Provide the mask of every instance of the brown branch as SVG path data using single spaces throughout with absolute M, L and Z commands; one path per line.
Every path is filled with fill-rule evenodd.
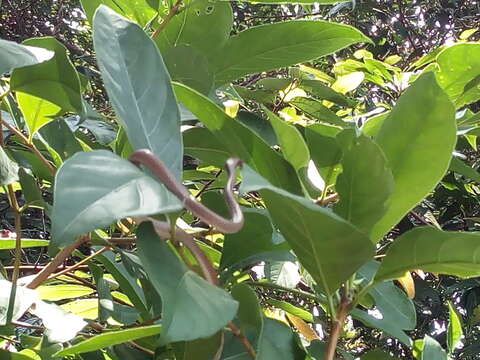
M 19 130 L 14 127 L 7 122 L 1 119 L 0 118 L 0 122 L 19 138 L 39 159 L 48 169 L 52 176 L 55 176 L 56 170 L 32 142 L 30 142 L 28 138 Z
M 342 329 L 349 311 L 351 304 L 346 296 L 343 296 L 337 309 L 337 312 L 334 318 L 332 318 L 332 325 L 331 330 L 327 344 L 326 352 L 325 356 L 325 360 L 334 360 L 335 358 L 337 344 L 341 334 Z
M 63 248 L 54 258 L 51 262 L 40 271 L 37 275 L 26 287 L 31 289 L 35 289 L 41 284 L 48 279 L 51 274 L 55 272 L 60 265 L 71 255 L 71 253 L 81 245 L 89 240 L 89 236 L 81 236 L 76 239 L 73 243 Z
M 256 359 L 256 352 L 252 345 L 251 345 L 249 341 L 241 332 L 232 322 L 230 322 L 226 325 L 239 340 L 246 350 L 249 355 L 252 359 Z
M 159 25 L 155 30 L 151 36 L 152 39 L 155 39 L 171 20 L 178 12 L 179 9 L 182 4 L 182 0 L 177 0 L 175 4 L 171 7 L 168 14 L 167 14 L 165 18 L 163 18 Z

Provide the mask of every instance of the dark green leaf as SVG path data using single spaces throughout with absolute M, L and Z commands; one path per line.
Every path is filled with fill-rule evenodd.
M 297 108 L 309 117 L 319 121 L 334 125 L 339 126 L 343 128 L 349 126 L 349 124 L 345 122 L 332 111 L 328 108 L 321 103 L 323 102 L 310 98 L 301 97 L 297 97 L 292 100 L 288 102 Z
M 311 60 L 330 54 L 357 42 L 370 42 L 370 40 L 360 32 L 352 27 L 318 20 L 313 21 L 307 20 L 299 20 L 263 25 L 250 28 L 230 38 L 225 45 L 216 55 L 215 60 L 216 85 L 224 84 L 248 74 L 284 67 Z
M 446 353 L 438 342 L 430 336 L 426 335 L 424 339 L 424 343 L 423 350 L 421 356 L 421 360 L 447 360 L 448 358 Z
M 391 279 L 402 276 L 407 271 L 419 269 L 426 271 L 454 275 L 461 277 L 467 277 L 480 276 L 480 260 L 476 255 L 480 250 L 480 237 L 477 233 L 455 232 L 445 232 L 432 227 L 418 227 L 404 234 L 397 238 L 388 250 L 376 275 L 376 281 Z
M 180 202 L 159 183 L 127 160 L 121 158 L 110 152 L 103 150 L 97 150 L 78 153 L 64 163 L 57 173 L 55 182 L 52 233 L 52 242 L 54 246 L 62 247 L 74 241 L 76 237 L 89 231 L 109 225 L 113 222 L 127 216 L 134 216 L 145 215 L 175 211 L 181 208 Z
M 447 96 L 437 84 L 433 73 L 426 73 L 416 80 L 412 86 L 401 96 L 396 105 L 384 121 L 376 139 L 385 154 L 395 180 L 395 188 L 389 199 L 389 206 L 386 213 L 375 226 L 372 232 L 371 239 L 376 242 L 410 210 L 427 195 L 439 182 L 448 168 L 456 140 L 455 110 Z
M 266 144 L 258 135 L 239 122 L 225 114 L 225 112 L 207 98 L 195 91 L 180 84 L 173 84 L 178 100 L 198 117 L 217 139 L 229 152 L 230 156 L 237 156 L 276 186 L 287 190 L 293 193 L 301 193 L 301 187 L 298 179 L 292 166 L 287 162 L 277 153 Z
M 381 148 L 370 138 L 361 135 L 358 137 L 354 138 L 349 148 L 344 150 L 344 154 L 341 162 L 343 171 L 338 177 L 336 188 L 341 200 L 335 208 L 335 212 L 358 227 L 361 230 L 368 234 L 371 230 L 373 226 L 386 212 L 386 202 L 389 196 L 393 192 L 394 184 L 393 177 Z
M 155 44 L 138 25 L 129 21 L 105 6 L 101 6 L 97 11 L 94 20 L 94 43 L 98 61 L 109 97 L 134 149 L 148 148 L 160 159 L 179 180 L 181 176 L 183 149 L 180 131 L 180 117 L 178 107 L 170 83 L 170 78 L 161 57 Z
M 18 180 L 18 165 L 13 161 L 9 158 L 3 149 L 3 147 L 0 147 L 0 185 L 8 185 Z
M 8 73 L 12 71 L 13 69 L 37 64 L 49 60 L 54 56 L 53 52 L 42 48 L 22 45 L 11 41 L 0 39 L 0 74 Z
M 321 207 L 306 199 L 290 194 L 283 190 L 276 188 L 252 171 L 250 167 L 246 166 L 242 172 L 243 177 L 242 188 L 243 192 L 262 189 L 261 193 L 273 220 L 294 251 L 301 263 L 315 280 L 324 290 L 327 294 L 331 294 L 373 255 L 373 246 L 366 236 L 349 223 L 337 216 L 327 209 Z
M 224 290 L 211 284 L 186 267 L 172 251 L 166 243 L 159 239 L 150 223 L 142 223 L 137 232 L 137 244 L 140 258 L 147 274 L 156 290 L 161 294 L 163 307 L 162 316 L 163 333 L 162 338 L 164 342 L 175 341 L 191 340 L 211 336 L 224 327 L 236 315 L 238 304 Z
M 156 335 L 160 333 L 162 327 L 159 325 L 152 325 L 148 326 L 140 327 L 129 329 L 116 331 L 112 331 L 98 335 L 97 335 L 86 340 L 64 349 L 54 354 L 55 357 L 59 357 L 87 352 L 105 348 L 110 346 L 145 337 Z

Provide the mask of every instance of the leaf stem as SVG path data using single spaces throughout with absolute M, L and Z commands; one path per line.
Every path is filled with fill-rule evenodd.
M 28 138 L 20 131 L 16 128 L 2 119 L 0 119 L 1 124 L 5 126 L 7 128 L 18 137 L 20 138 L 20 139 L 24 144 L 26 146 L 31 150 L 48 169 L 52 176 L 54 176 L 56 172 L 56 170 L 32 142 L 30 142 Z
M 168 13 L 164 19 L 163 17 L 161 22 L 160 22 L 158 27 L 157 27 L 150 38 L 155 39 L 177 13 L 182 3 L 182 0 L 177 0 L 175 4 L 170 8 Z
M 51 262 L 40 271 L 37 275 L 27 286 L 27 288 L 34 289 L 38 287 L 42 283 L 47 280 L 52 273 L 70 256 L 72 252 L 82 244 L 89 240 L 89 236 L 82 236 L 77 238 L 75 242 L 72 243 L 60 250 Z
M 340 302 L 336 312 L 332 317 L 332 326 L 326 349 L 325 360 L 334 360 L 335 358 L 337 344 L 340 337 L 343 326 L 351 306 L 347 296 L 343 295 Z
M 17 283 L 20 271 L 22 246 L 21 241 L 22 236 L 21 233 L 21 211 L 18 203 L 16 197 L 15 192 L 11 184 L 7 185 L 8 193 L 8 197 L 11 207 L 14 211 L 15 217 L 15 224 L 16 240 L 15 245 L 14 266 L 12 276 L 12 285 L 10 295 L 8 308 L 7 313 L 7 325 L 12 319 L 14 306 L 15 302 Z

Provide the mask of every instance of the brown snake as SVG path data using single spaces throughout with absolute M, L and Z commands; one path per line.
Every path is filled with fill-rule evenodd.
M 142 165 L 149 169 L 165 186 L 171 192 L 179 199 L 181 200 L 185 208 L 190 211 L 204 222 L 213 226 L 222 233 L 236 233 L 243 227 L 244 219 L 243 214 L 233 194 L 233 188 L 235 180 L 235 168 L 241 164 L 240 160 L 236 158 L 229 158 L 226 162 L 225 167 L 228 174 L 228 179 L 224 191 L 225 200 L 231 216 L 231 220 L 223 218 L 205 206 L 194 198 L 185 186 L 174 177 L 162 161 L 155 156 L 151 151 L 145 149 L 141 149 L 135 151 L 128 159 L 138 166 Z

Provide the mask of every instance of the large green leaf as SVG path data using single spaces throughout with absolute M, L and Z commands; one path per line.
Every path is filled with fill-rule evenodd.
M 440 69 L 437 73 L 437 77 L 439 84 L 450 97 L 457 107 L 464 106 L 480 99 L 480 43 L 464 43 L 462 44 L 456 44 L 447 48 L 440 53 L 437 58 L 437 63 Z
M 304 139 L 298 130 L 292 125 L 281 119 L 272 112 L 265 108 L 264 110 L 267 114 L 274 130 L 283 154 L 286 160 L 298 171 L 307 167 L 310 157 L 309 150 Z
M 13 69 L 37 64 L 49 60 L 54 56 L 53 52 L 42 48 L 22 45 L 11 41 L 0 39 L 0 74 L 8 73 L 12 71 Z
M 102 150 L 78 153 L 65 162 L 57 172 L 55 184 L 52 229 L 52 245 L 62 247 L 74 241 L 75 237 L 98 228 L 110 225 L 114 221 L 127 216 L 138 216 L 175 211 L 181 208 L 180 202 L 158 182 L 131 163 L 108 151 Z
M 113 345 L 120 344 L 125 342 L 134 340 L 159 334 L 162 327 L 159 325 L 149 325 L 151 326 L 146 326 L 128 329 L 124 330 L 112 331 L 95 336 L 64 349 L 54 354 L 55 357 L 60 357 L 94 351 L 94 350 L 103 349 Z
M 370 42 L 370 40 L 359 31 L 352 27 L 318 20 L 313 21 L 305 20 L 298 20 L 258 26 L 250 28 L 230 38 L 225 45 L 216 55 L 215 62 L 216 84 L 220 85 L 224 84 L 248 74 L 284 67 L 311 60 L 330 54 L 357 42 Z
M 447 331 L 447 342 L 449 353 L 453 353 L 453 352 L 459 344 L 463 335 L 461 316 L 456 309 L 451 301 L 448 301 L 449 315 L 449 321 Z
M 287 190 L 293 193 L 301 193 L 301 187 L 297 176 L 293 167 L 276 152 L 267 145 L 257 134 L 241 123 L 225 114 L 225 112 L 214 103 L 204 96 L 192 89 L 180 84 L 174 84 L 175 92 L 179 101 L 195 114 L 225 148 L 230 152 L 230 156 L 237 156 L 276 186 Z
M 138 252 L 144 268 L 155 288 L 162 297 L 162 323 L 164 330 L 162 334 L 163 341 L 168 342 L 191 340 L 211 336 L 224 327 L 236 314 L 239 304 L 226 292 L 222 289 L 209 283 L 194 272 L 188 269 L 172 251 L 164 241 L 159 239 L 150 223 L 142 223 L 137 232 L 137 240 Z
M 18 165 L 8 157 L 3 148 L 4 147 L 0 147 L 0 185 L 8 185 L 18 180 Z
M 220 141 L 207 129 L 203 127 L 194 127 L 182 132 L 185 149 L 184 148 L 185 153 L 202 161 L 207 164 L 216 166 L 220 168 L 224 166 L 225 162 L 231 154 Z
M 430 272 L 442 273 L 464 277 L 480 276 L 480 259 L 477 255 L 480 251 L 480 237 L 477 233 L 455 232 L 445 232 L 432 227 L 418 227 L 398 237 L 389 249 L 375 277 L 377 281 L 396 278 L 401 276 L 407 271 L 418 269 Z
M 221 269 L 227 269 L 229 273 L 241 267 L 261 261 L 270 260 L 293 260 L 293 256 L 289 252 L 290 248 L 286 242 L 279 240 L 280 236 L 276 236 L 277 231 L 273 229 L 270 219 L 267 216 L 257 212 L 244 212 L 245 220 L 244 226 L 238 233 L 232 234 L 226 234 L 222 254 L 220 265 Z
M 324 105 L 323 105 L 321 101 L 311 98 L 301 97 L 297 97 L 292 100 L 288 102 L 294 106 L 305 114 L 309 117 L 319 121 L 342 127 L 346 127 L 348 124 L 345 122 L 332 111 Z
M 448 358 L 446 353 L 438 342 L 430 336 L 426 335 L 424 339 L 424 343 L 423 348 L 421 355 L 421 360 L 447 360 Z
M 366 235 L 361 232 L 351 224 L 333 213 L 329 210 L 321 207 L 306 199 L 294 195 L 273 186 L 246 165 L 243 172 L 242 192 L 260 190 L 272 219 L 294 251 L 300 262 L 327 294 L 331 294 L 373 255 L 373 246 Z
M 455 110 L 448 97 L 437 84 L 433 73 L 426 73 L 416 80 L 412 86 L 401 96 L 396 105 L 384 121 L 376 138 L 377 142 L 383 150 L 393 174 L 395 182 L 395 188 L 388 202 L 388 209 L 386 213 L 375 226 L 371 235 L 372 240 L 376 242 L 410 210 L 434 189 L 445 173 L 448 168 L 456 140 Z
M 180 180 L 181 176 L 183 149 L 180 131 L 180 117 L 178 107 L 170 83 L 170 78 L 161 57 L 155 44 L 138 25 L 125 19 L 106 6 L 102 6 L 97 10 L 94 20 L 94 43 L 98 61 L 108 94 L 118 118 L 124 127 L 131 144 L 136 149 L 146 148 L 151 150 L 157 157 L 161 159 L 173 174 Z
M 336 189 L 340 197 L 340 201 L 335 208 L 335 212 L 358 227 L 361 230 L 368 234 L 375 223 L 383 216 L 387 209 L 386 202 L 394 187 L 394 182 L 393 177 L 381 148 L 372 140 L 365 136 L 361 135 L 358 137 L 354 138 L 348 149 L 344 149 L 344 154 L 341 162 L 343 171 L 339 176 L 337 180 Z
M 63 112 L 81 112 L 83 108 L 81 96 L 81 89 L 78 75 L 73 65 L 67 55 L 65 47 L 55 39 L 50 37 L 28 39 L 23 43 L 26 45 L 40 47 L 53 51 L 55 55 L 52 59 L 39 64 L 22 68 L 16 69 L 12 72 L 11 85 L 11 89 L 16 91 L 18 97 L 20 93 L 28 94 L 39 99 L 43 99 L 60 107 Z
M 416 311 L 413 303 L 400 288 L 394 285 L 392 281 L 376 284 L 369 292 L 373 299 L 375 304 L 375 310 L 382 316 L 375 316 L 366 311 L 356 308 L 352 310 L 351 315 L 358 320 L 371 327 L 377 328 L 397 338 L 403 343 L 407 345 L 411 345 L 411 339 L 405 334 L 404 330 L 414 330 L 416 323 Z M 379 266 L 378 262 L 371 261 L 360 268 L 357 273 L 365 285 L 372 281 Z
M 101 5 L 106 5 L 116 12 L 137 22 L 143 26 L 153 18 L 157 12 L 157 8 L 152 7 L 149 0 L 81 0 L 82 6 L 89 22 L 92 24 L 94 15 L 97 8 Z
M 206 0 L 187 0 L 185 3 L 186 7 L 184 11 L 175 16 L 160 33 L 155 40 L 162 54 L 168 54 L 171 48 L 181 45 L 188 45 L 202 54 L 207 59 L 207 63 L 210 73 L 211 69 L 210 64 L 217 50 L 222 48 L 228 39 L 231 31 L 233 21 L 232 10 L 230 3 L 221 1 L 213 2 Z M 166 61 L 169 69 L 173 68 L 186 60 L 184 59 L 170 57 Z M 172 75 L 175 81 L 179 80 L 177 76 Z M 209 81 L 213 81 L 213 72 Z M 200 91 L 200 88 L 196 87 L 194 88 Z

